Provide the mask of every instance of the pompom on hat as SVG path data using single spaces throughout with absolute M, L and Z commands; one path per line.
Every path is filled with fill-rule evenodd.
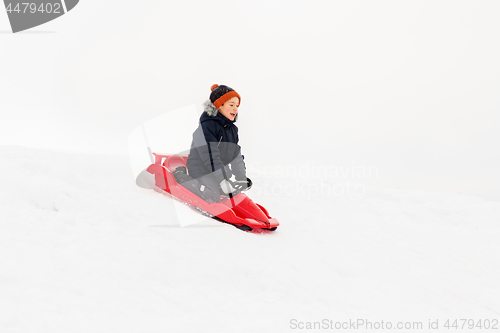
M 225 102 L 234 97 L 238 97 L 239 101 L 240 104 L 241 102 L 241 98 L 239 94 L 231 88 L 227 86 L 223 85 L 213 84 L 211 87 L 210 101 L 212 102 L 217 109 L 221 107 Z

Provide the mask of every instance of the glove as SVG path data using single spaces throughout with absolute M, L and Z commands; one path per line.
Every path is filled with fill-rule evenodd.
M 233 182 L 234 187 L 236 190 L 243 191 L 249 190 L 253 184 L 251 180 L 249 178 L 245 178 L 247 179 L 243 181 L 237 181 Z
M 237 189 L 235 189 L 232 182 L 228 180 L 225 179 L 221 181 L 220 186 L 222 190 L 226 195 L 230 193 L 233 193 L 237 191 Z

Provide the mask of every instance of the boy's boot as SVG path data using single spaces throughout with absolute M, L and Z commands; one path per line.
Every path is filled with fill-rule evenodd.
M 185 166 L 180 166 L 176 168 L 172 173 L 178 183 L 181 183 L 189 180 L 192 179 L 192 178 L 187 175 L 187 170 Z

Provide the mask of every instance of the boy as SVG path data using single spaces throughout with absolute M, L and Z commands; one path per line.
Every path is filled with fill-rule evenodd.
M 246 171 L 243 154 L 241 156 L 241 148 L 238 144 L 238 129 L 235 124 L 241 99 L 239 94 L 228 86 L 214 84 L 211 88 L 210 98 L 204 104 L 204 111 L 200 118 L 200 124 L 198 128 L 193 134 L 193 140 L 187 162 L 189 177 L 185 177 L 185 170 L 175 170 L 174 175 L 180 183 L 194 193 L 210 203 L 219 202 L 221 194 L 230 195 L 236 192 L 249 189 L 253 183 L 246 176 Z M 229 180 L 234 175 L 236 181 Z

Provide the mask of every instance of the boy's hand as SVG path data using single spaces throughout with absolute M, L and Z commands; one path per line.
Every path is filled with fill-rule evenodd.
M 237 189 L 235 189 L 232 182 L 225 179 L 221 181 L 220 186 L 222 190 L 225 194 L 233 193 L 237 191 Z
M 234 186 L 237 189 L 235 190 L 244 191 L 249 190 L 253 184 L 251 180 L 248 178 L 247 177 L 246 181 L 237 181 L 233 182 Z

